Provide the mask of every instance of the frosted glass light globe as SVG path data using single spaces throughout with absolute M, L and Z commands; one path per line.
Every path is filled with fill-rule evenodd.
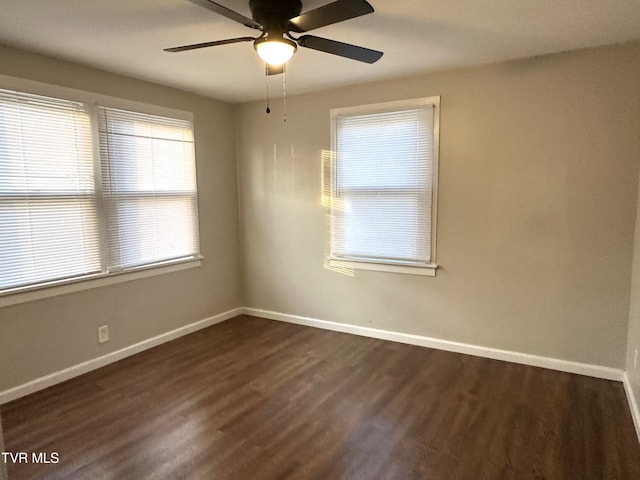
M 266 39 L 255 43 L 255 48 L 259 56 L 268 64 L 274 66 L 279 66 L 287 62 L 292 57 L 296 50 L 296 44 L 289 40 L 282 38 L 272 40 Z

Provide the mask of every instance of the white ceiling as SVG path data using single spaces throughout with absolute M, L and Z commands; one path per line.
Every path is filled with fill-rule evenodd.
M 640 39 L 640 0 L 370 0 L 375 13 L 316 30 L 312 34 L 384 51 L 383 59 L 371 66 L 301 47 L 290 62 L 287 77 L 287 93 L 293 94 L 429 71 L 479 64 Z M 180 53 L 164 53 L 162 48 L 241 36 L 255 36 L 256 32 L 186 0 L 1 0 L 0 42 L 232 102 L 261 99 L 265 94 L 264 68 L 249 42 Z M 250 17 L 247 0 L 217 0 L 223 5 Z M 330 0 L 303 0 L 303 12 L 327 4 Z M 272 90 L 279 90 L 280 76 L 271 78 Z

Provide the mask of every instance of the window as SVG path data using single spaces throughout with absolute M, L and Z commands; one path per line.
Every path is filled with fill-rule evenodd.
M 82 104 L 0 90 L 0 289 L 93 273 L 100 271 L 99 241 L 90 119 Z
M 192 126 L 189 121 L 95 106 L 90 104 L 0 89 L 0 295 L 40 287 L 199 258 L 195 164 Z
M 198 252 L 197 205 L 193 135 L 190 123 L 185 121 L 101 107 L 99 113 L 103 198 L 107 227 L 107 262 L 111 271 L 179 258 L 196 256 Z
M 435 227 L 439 108 L 439 97 L 332 110 L 332 144 L 334 156 L 331 174 L 330 259 L 352 262 L 353 268 L 371 269 L 430 275 L 435 273 Z

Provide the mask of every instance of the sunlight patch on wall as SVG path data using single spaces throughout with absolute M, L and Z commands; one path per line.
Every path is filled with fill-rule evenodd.
M 336 194 L 335 175 L 335 152 L 328 150 L 322 150 L 321 199 L 321 205 L 326 209 L 325 220 L 325 237 L 324 268 L 328 270 L 348 276 L 355 277 L 355 271 L 350 262 L 348 262 L 331 259 L 331 238 L 333 230 L 334 215 L 341 211 L 342 206 L 340 200 Z

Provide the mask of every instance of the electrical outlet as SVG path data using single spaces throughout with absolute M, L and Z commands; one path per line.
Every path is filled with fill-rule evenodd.
M 104 343 L 108 341 L 109 339 L 109 329 L 108 325 L 105 325 L 98 327 L 98 343 Z
M 637 370 L 638 356 L 638 350 L 636 347 L 634 354 L 634 371 Z

